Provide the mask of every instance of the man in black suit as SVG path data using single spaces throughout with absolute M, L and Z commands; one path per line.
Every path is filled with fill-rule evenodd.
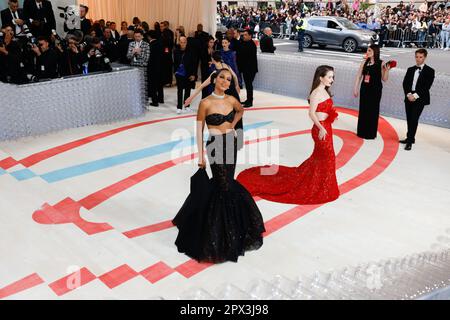
M 155 107 L 159 107 L 159 102 L 164 102 L 164 95 L 162 79 L 161 75 L 163 55 L 163 48 L 161 42 L 158 38 L 158 33 L 154 30 L 150 30 L 147 34 L 148 39 L 150 44 L 150 57 L 148 65 L 148 75 L 149 95 L 152 101 L 150 105 Z
M 270 27 L 266 27 L 264 30 L 264 36 L 261 38 L 260 43 L 261 52 L 266 53 L 274 53 L 276 49 L 276 48 L 274 45 L 272 35 L 272 30 Z
M 257 48 L 252 38 L 253 36 L 253 32 L 249 30 L 245 30 L 243 36 L 243 40 L 240 46 L 240 50 L 238 52 L 238 68 L 240 72 L 242 72 L 244 80 L 247 93 L 247 100 L 243 103 L 244 107 L 253 107 L 253 83 L 255 76 L 258 71 L 257 52 Z
M 109 27 L 111 30 L 111 34 L 112 38 L 116 41 L 119 41 L 120 39 L 120 35 L 116 28 L 117 28 L 117 26 L 115 22 L 111 22 Z
M 35 37 L 43 36 L 48 37 L 51 35 L 52 31 L 56 29 L 56 22 L 51 2 L 47 0 L 24 0 L 24 15 L 27 19 L 27 23 L 31 23 L 30 29 Z
M 399 142 L 406 145 L 405 150 L 411 150 L 414 143 L 420 116 L 425 106 L 430 104 L 430 89 L 434 81 L 435 75 L 435 70 L 425 64 L 425 61 L 428 53 L 426 49 L 420 49 L 415 52 L 416 65 L 408 69 L 403 82 L 403 87 L 405 95 L 405 107 L 407 119 L 408 131 L 406 140 L 402 140 Z
M 203 49 L 207 46 L 209 39 L 209 35 L 208 33 L 203 31 L 203 26 L 202 24 L 198 24 L 197 26 L 197 30 L 195 33 L 195 38 L 199 40 L 201 44 L 201 49 Z
M 128 27 L 127 34 L 122 35 L 119 41 L 118 47 L 119 51 L 119 62 L 123 64 L 130 64 L 130 61 L 127 56 L 128 52 L 129 44 L 134 41 L 134 28 L 135 27 L 132 26 Z
M 172 30 L 169 29 L 170 25 L 168 21 L 163 21 L 161 24 L 161 41 L 163 48 L 162 76 L 163 85 L 167 85 L 171 86 L 173 78 L 173 63 L 174 65 L 173 56 L 174 41 L 175 39 L 174 34 Z M 159 101 L 162 103 L 164 101 Z
M 112 34 L 112 30 L 109 28 L 105 28 L 102 40 L 103 44 L 104 52 L 111 62 L 116 62 L 119 58 L 119 51 L 118 40 L 113 39 Z
M 1 19 L 3 27 L 10 26 L 12 27 L 16 37 L 24 36 L 24 31 L 25 19 L 24 14 L 22 9 L 19 9 L 19 4 L 18 0 L 9 0 L 7 9 L 1 11 Z
M 80 5 L 80 28 L 84 35 L 88 35 L 92 27 L 91 21 L 90 20 L 86 18 L 86 16 L 90 8 L 84 5 Z

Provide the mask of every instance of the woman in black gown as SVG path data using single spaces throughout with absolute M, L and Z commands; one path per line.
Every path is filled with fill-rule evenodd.
M 206 176 L 206 165 L 204 153 L 203 134 L 205 123 L 208 127 L 210 136 L 206 145 L 207 154 L 213 176 L 211 180 L 204 178 L 203 184 L 191 185 L 191 193 L 172 222 L 178 227 L 179 233 L 175 243 L 179 251 L 200 262 L 221 263 L 227 261 L 237 262 L 239 256 L 243 256 L 247 250 L 255 250 L 261 247 L 263 243 L 264 224 L 261 213 L 249 192 L 238 182 L 234 179 L 237 156 L 237 142 L 235 126 L 242 117 L 244 111 L 240 103 L 233 97 L 225 94 L 231 83 L 232 79 L 231 72 L 227 69 L 220 69 L 211 79 L 215 89 L 211 95 L 202 101 L 199 107 L 197 118 L 197 141 L 199 153 L 199 172 L 195 175 Z
M 375 139 L 377 136 L 380 107 L 383 86 L 382 81 L 386 82 L 388 79 L 390 69 L 389 64 L 383 64 L 383 62 L 380 58 L 380 47 L 376 45 L 370 45 L 367 51 L 366 59 L 362 62 L 357 75 L 354 88 L 354 96 L 357 97 L 360 95 L 360 101 L 358 122 L 357 133 L 358 137 L 369 140 Z

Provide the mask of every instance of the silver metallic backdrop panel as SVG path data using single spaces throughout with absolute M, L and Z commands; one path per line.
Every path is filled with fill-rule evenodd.
M 315 69 L 322 64 L 334 66 L 336 72 L 335 83 L 332 88 L 335 104 L 355 109 L 359 109 L 359 98 L 354 98 L 352 92 L 358 66 L 351 62 L 333 61 L 326 59 L 305 57 L 301 55 L 271 54 L 258 54 L 258 61 L 259 72 L 256 77 L 254 84 L 255 89 L 273 93 L 306 99 L 309 94 Z M 431 104 L 425 108 L 421 118 L 421 122 L 442 127 L 450 128 L 450 76 L 438 73 L 431 91 Z M 402 119 L 406 119 L 402 82 L 407 70 L 393 69 L 390 73 L 390 77 L 387 83 L 384 83 L 383 94 L 380 108 L 383 115 Z
M 144 111 L 144 86 L 143 75 L 140 70 L 132 68 L 123 68 L 122 70 L 113 72 L 65 79 L 58 79 L 50 81 L 19 86 L 0 83 L 0 93 L 2 97 L 0 105 L 0 140 L 10 140 L 22 137 L 40 135 L 66 129 L 90 125 L 107 123 L 124 120 L 143 115 Z

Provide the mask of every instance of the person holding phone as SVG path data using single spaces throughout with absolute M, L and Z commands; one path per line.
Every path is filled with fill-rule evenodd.
M 355 98 L 359 96 L 360 98 L 359 113 L 357 131 L 358 137 L 368 140 L 374 140 L 377 136 L 379 115 L 380 111 L 380 103 L 382 96 L 383 82 L 388 81 L 389 76 L 389 72 L 392 66 L 396 66 L 394 60 L 384 64 L 380 57 L 380 47 L 377 45 L 370 45 L 368 49 L 364 60 L 361 64 L 356 77 L 353 94 Z

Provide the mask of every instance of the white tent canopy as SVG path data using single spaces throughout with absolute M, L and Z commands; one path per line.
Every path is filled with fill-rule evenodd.
M 198 23 L 203 23 L 205 31 L 214 34 L 216 29 L 216 0 L 118 0 L 78 0 L 79 4 L 87 5 L 89 8 L 88 18 L 95 20 L 103 19 L 116 22 L 119 26 L 121 21 L 126 21 L 130 24 L 134 16 L 140 17 L 141 21 L 147 21 L 152 29 L 155 21 L 162 21 L 166 20 L 170 22 L 170 28 L 174 30 L 177 26 L 181 25 L 185 27 L 186 32 L 195 31 Z

